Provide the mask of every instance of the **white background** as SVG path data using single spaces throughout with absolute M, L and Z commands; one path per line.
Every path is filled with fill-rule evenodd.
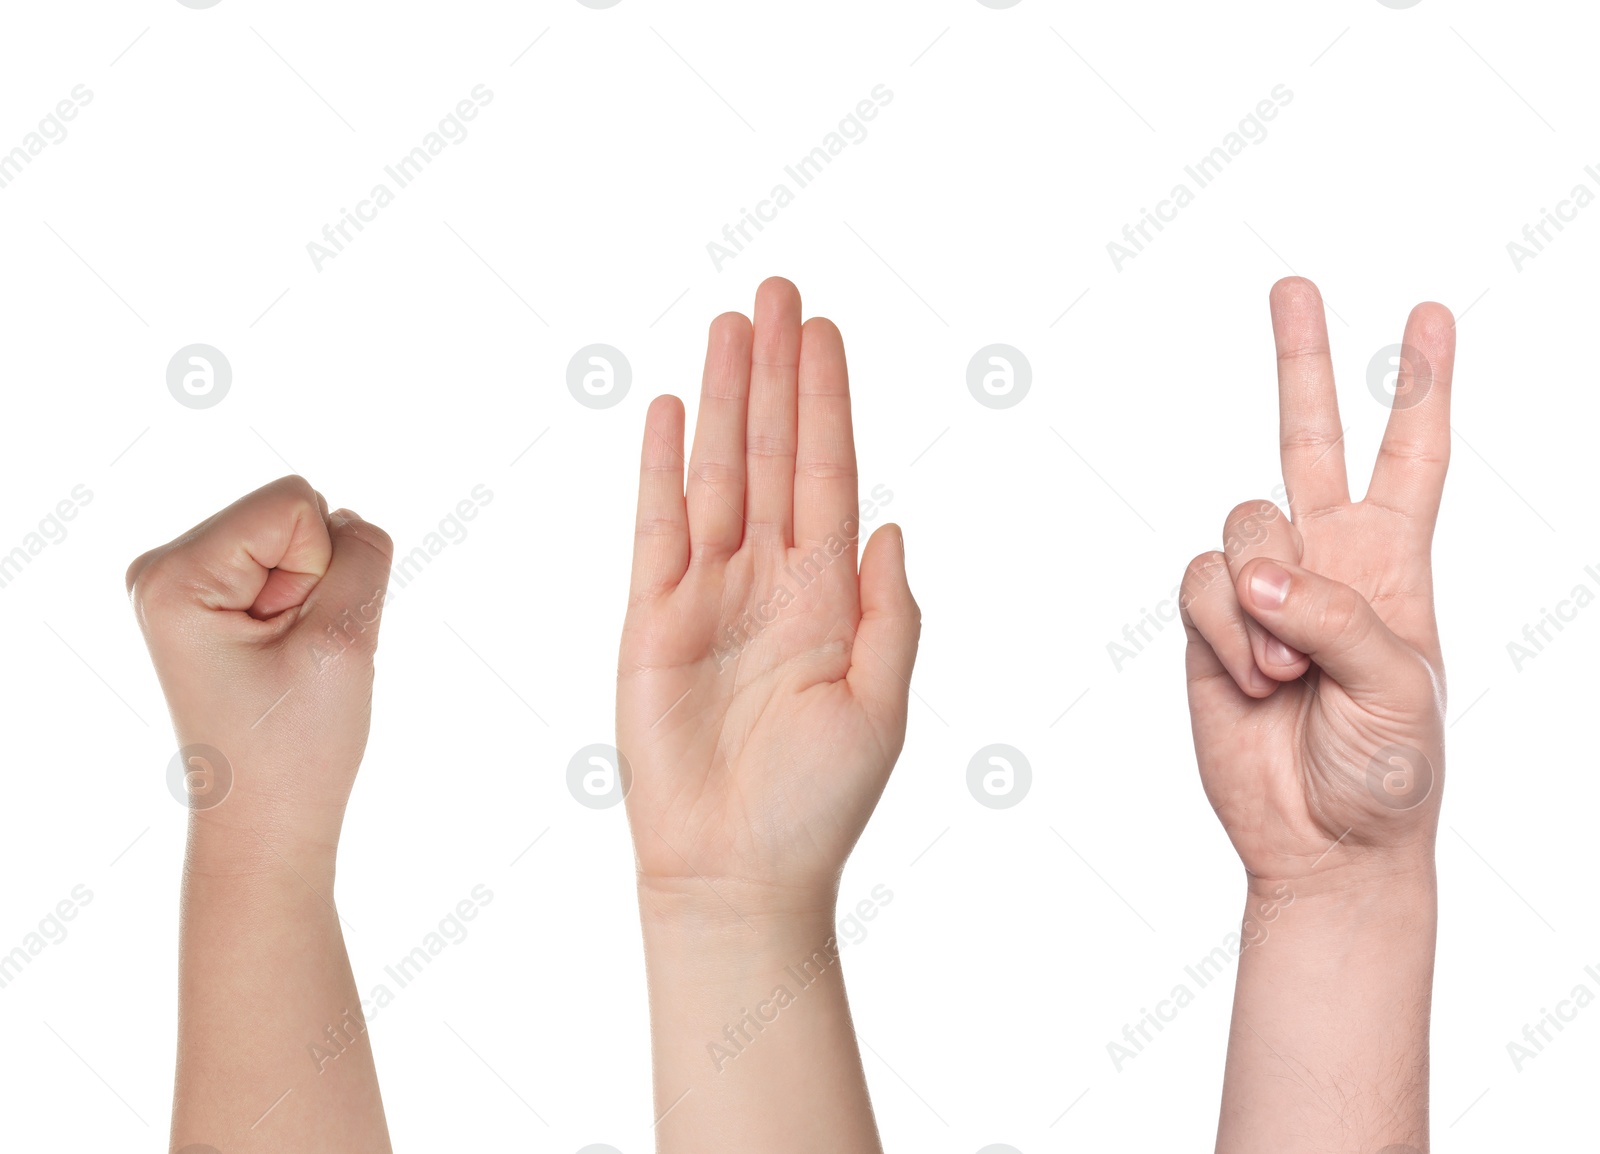
M 563 781 L 573 751 L 611 738 L 615 652 L 625 595 L 638 439 L 651 395 L 696 390 L 707 322 L 780 272 L 843 328 L 851 358 L 863 490 L 888 486 L 926 621 L 905 754 L 843 880 L 845 903 L 885 884 L 894 897 L 844 958 L 869 1078 L 888 1148 L 929 1152 L 1200 1149 L 1213 1137 L 1233 976 L 1210 987 L 1119 1074 L 1105 1047 L 1239 924 L 1243 877 L 1194 771 L 1175 627 L 1117 671 L 1106 645 L 1172 592 L 1190 555 L 1219 544 L 1224 514 L 1279 484 L 1268 286 L 1292 269 L 1325 293 L 1354 487 L 1360 491 L 1386 417 L 1365 376 L 1417 300 L 1442 300 L 1460 317 L 1452 466 L 1435 556 L 1451 696 L 1449 777 L 1439 847 L 1443 910 L 1433 1030 L 1435 1135 L 1439 1150 L 1574 1149 L 1562 1132 L 1592 1130 L 1600 1009 L 1587 1010 L 1518 1074 L 1505 1047 L 1600 962 L 1592 899 L 1594 653 L 1600 609 L 1589 609 L 1519 672 L 1506 646 L 1600 562 L 1592 520 L 1596 207 L 1518 271 L 1505 247 L 1599 163 L 1591 15 L 1576 5 L 1131 5 L 928 3 L 487 3 L 456 5 L 126 1 L 8 6 L 0 26 L 0 149 L 10 149 L 80 83 L 94 98 L 0 196 L 5 413 L 0 432 L 0 552 L 17 545 L 78 484 L 94 498 L 0 596 L 10 783 L 0 838 L 0 948 L 9 949 L 79 883 L 95 898 L 0 997 L 0 1091 L 10 1150 L 164 1149 L 174 1043 L 176 906 L 184 814 L 163 783 L 173 739 L 121 585 L 126 562 L 291 467 L 413 548 L 479 483 L 494 499 L 386 612 L 373 736 L 345 826 L 338 897 L 363 992 L 479 883 L 495 894 L 472 928 L 371 1024 L 391 1127 L 399 1149 L 651 1149 L 646 1007 L 624 813 L 578 806 Z M 480 83 L 494 94 L 469 129 L 320 273 L 305 248 Z M 894 95 L 868 130 L 721 272 L 705 247 L 881 83 Z M 1119 273 L 1105 247 L 1281 83 L 1294 95 L 1268 129 Z M 1033 763 L 1032 792 L 1010 810 L 980 807 L 965 788 L 967 759 L 991 741 L 1017 746 Z M 221 405 L 192 411 L 167 392 L 166 362 L 193 341 L 222 349 L 235 377 Z M 1026 353 L 1034 385 L 1020 406 L 992 411 L 967 392 L 967 360 L 994 341 Z M 566 390 L 568 358 L 594 341 L 624 350 L 634 382 L 620 405 L 592 411 Z

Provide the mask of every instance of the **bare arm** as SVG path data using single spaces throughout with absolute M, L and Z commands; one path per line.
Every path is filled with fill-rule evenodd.
M 640 892 L 649 976 L 655 1082 L 660 1150 L 755 1149 L 766 1151 L 837 1151 L 841 1154 L 877 1154 L 881 1149 L 847 1002 L 831 902 L 814 909 L 770 909 L 773 897 L 719 884 L 720 898 L 696 881 L 685 893 Z
M 1449 404 L 1456 327 L 1446 308 L 1418 304 L 1406 325 L 1396 392 L 1371 483 L 1362 502 L 1350 501 L 1322 300 L 1311 282 L 1292 278 L 1275 284 L 1271 298 L 1280 398 L 1280 450 L 1290 514 L 1263 500 L 1238 505 L 1224 523 L 1223 549 L 1196 557 L 1185 576 L 1181 603 L 1188 636 L 1187 675 L 1196 752 L 1204 788 L 1245 867 L 1248 897 L 1217 1147 L 1224 1154 L 1413 1153 L 1428 1147 L 1428 1030 L 1437 913 L 1434 850 L 1444 772 L 1444 676 L 1432 600 L 1431 541 L 1450 451 Z
M 758 290 L 754 320 L 725 313 L 711 327 L 696 433 L 685 476 L 683 407 L 674 397 L 657 398 L 649 410 L 643 450 L 632 593 L 619 662 L 618 747 L 634 771 L 627 805 L 635 846 L 651 995 L 659 1148 L 665 1154 L 744 1149 L 780 1154 L 877 1152 L 879 1147 L 833 940 L 833 913 L 840 872 L 883 789 L 903 741 L 920 617 L 907 585 L 900 531 L 885 525 L 857 556 L 860 514 L 844 346 L 837 327 L 816 317 L 802 325 L 799 294 L 789 282 L 771 279 Z
M 334 902 L 335 858 L 344 811 L 367 740 L 377 631 L 392 549 L 385 533 L 351 515 L 333 514 L 304 480 L 290 476 L 252 493 L 168 545 L 139 557 L 128 570 L 128 587 L 170 710 L 180 748 L 171 782 L 190 810 L 180 933 L 179 1039 L 172 1135 L 173 1148 L 386 1154 L 390 1147 L 373 1060 Z

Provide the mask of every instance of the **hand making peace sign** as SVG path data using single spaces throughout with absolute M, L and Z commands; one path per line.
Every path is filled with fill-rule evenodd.
M 1184 578 L 1181 598 L 1189 640 L 1187 674 L 1194 740 L 1205 790 L 1254 882 L 1300 882 L 1316 868 L 1320 876 L 1338 876 L 1349 863 L 1379 864 L 1386 855 L 1431 859 L 1442 782 L 1445 691 L 1432 594 L 1430 549 L 1450 452 L 1449 412 L 1455 331 L 1452 314 L 1438 303 L 1418 304 L 1408 319 L 1393 406 L 1368 491 L 1360 502 L 1350 500 L 1328 338 L 1320 294 L 1309 281 L 1290 277 L 1272 287 L 1271 308 L 1278 366 L 1281 458 L 1290 516 L 1266 500 L 1236 506 L 1224 525 L 1225 548 L 1195 557 Z

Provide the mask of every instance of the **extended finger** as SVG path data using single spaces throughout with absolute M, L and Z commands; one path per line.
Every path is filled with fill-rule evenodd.
M 749 529 L 785 546 L 792 543 L 798 417 L 797 406 L 798 374 L 801 345 L 801 303 L 797 288 L 785 279 L 774 277 L 764 281 L 758 289 L 755 307 L 750 396 L 745 449 L 748 480 L 745 514 Z
M 1291 511 L 1295 518 L 1347 503 L 1349 497 L 1342 443 L 1343 434 L 1338 409 L 1327 329 L 1321 296 L 1313 282 L 1292 276 L 1277 282 L 1269 293 L 1276 350 L 1280 417 L 1280 458 Z
M 1455 320 L 1446 306 L 1429 302 L 1415 306 L 1408 319 L 1399 356 L 1398 372 L 1390 413 L 1366 499 L 1398 512 L 1414 522 L 1424 543 L 1430 542 L 1443 491 L 1451 447 L 1450 406 L 1455 344 Z
M 685 501 L 683 471 L 684 409 L 676 396 L 655 397 L 647 412 L 641 459 L 630 596 L 634 601 L 647 599 L 678 584 L 687 568 L 691 527 Z
M 860 531 L 856 461 L 845 350 L 839 329 L 825 318 L 812 318 L 803 325 L 798 386 L 799 431 L 794 481 L 795 543 L 804 549 L 830 542 L 830 538 L 849 545 L 850 571 L 854 569 L 854 543 Z
M 746 477 L 746 422 L 751 380 L 752 323 L 738 312 L 717 316 L 710 328 L 687 487 L 689 535 L 695 555 L 708 560 L 724 559 L 738 549 L 743 539 Z M 677 443 L 681 454 L 681 418 Z

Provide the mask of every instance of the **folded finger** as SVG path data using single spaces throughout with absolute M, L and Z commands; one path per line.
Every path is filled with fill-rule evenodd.
M 1303 545 L 1300 533 L 1276 504 L 1265 499 L 1243 503 L 1230 512 L 1224 527 L 1224 551 L 1231 580 L 1236 580 L 1244 565 L 1256 557 L 1275 558 L 1297 563 L 1301 560 Z M 1311 664 L 1306 655 L 1286 644 L 1269 630 L 1246 614 L 1245 625 L 1250 636 L 1252 652 L 1258 668 L 1276 681 L 1289 681 L 1303 676 Z
M 1206 669 L 1195 669 L 1196 656 L 1206 665 L 1204 652 L 1194 653 L 1197 646 L 1208 647 L 1217 668 L 1226 672 L 1242 692 L 1253 698 L 1268 697 L 1278 685 L 1257 667 L 1245 618 L 1236 597 L 1225 557 L 1219 552 L 1214 551 L 1195 557 L 1186 570 L 1180 590 L 1180 610 L 1186 628 L 1190 633 L 1191 657 L 1190 680 L 1206 675 Z

